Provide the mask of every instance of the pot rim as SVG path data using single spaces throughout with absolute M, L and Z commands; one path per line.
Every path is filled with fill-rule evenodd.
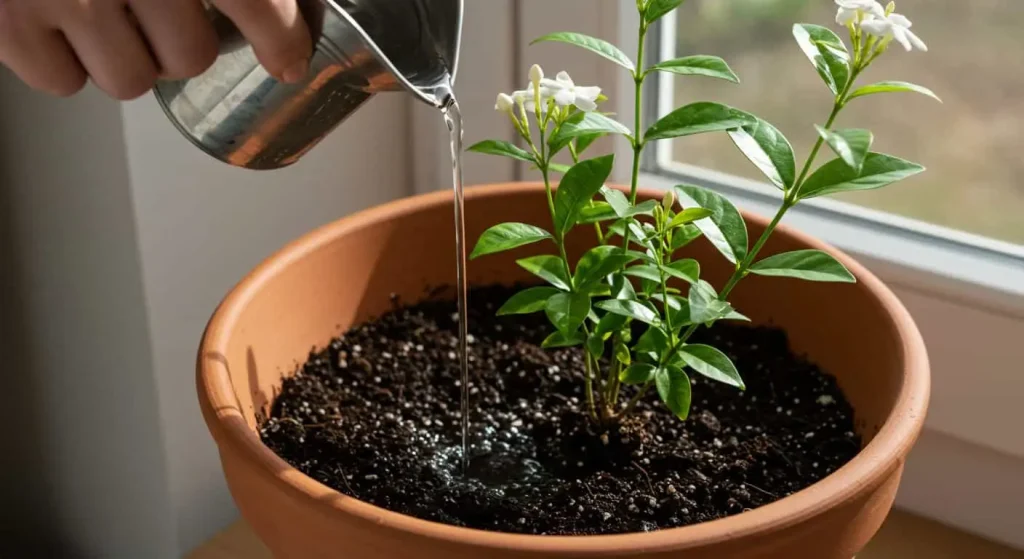
M 481 549 L 510 549 L 548 553 L 613 553 L 686 549 L 772 532 L 798 523 L 853 498 L 866 487 L 877 486 L 903 463 L 904 457 L 922 429 L 930 393 L 930 374 L 925 344 L 908 311 L 889 288 L 853 258 L 825 243 L 782 224 L 776 232 L 796 239 L 799 243 L 831 253 L 855 275 L 860 283 L 888 309 L 894 331 L 899 337 L 905 365 L 902 386 L 892 411 L 874 438 L 850 462 L 816 483 L 783 499 L 734 516 L 697 524 L 651 532 L 589 536 L 525 535 L 452 526 L 396 513 L 335 491 L 298 471 L 263 444 L 245 420 L 222 358 L 203 359 L 203 355 L 222 355 L 241 312 L 269 279 L 334 239 L 376 222 L 392 220 L 427 208 L 451 204 L 452 192 L 439 191 L 385 203 L 322 226 L 296 239 L 260 264 L 232 289 L 213 314 L 204 333 L 197 357 L 197 387 L 204 418 L 219 446 L 228 447 L 258 466 L 262 473 L 328 514 L 344 514 L 418 536 Z M 467 200 L 543 191 L 543 184 L 538 181 L 478 185 L 465 190 Z M 765 226 L 768 220 L 756 214 L 741 212 L 747 221 Z M 646 188 L 639 191 L 660 199 L 662 191 Z

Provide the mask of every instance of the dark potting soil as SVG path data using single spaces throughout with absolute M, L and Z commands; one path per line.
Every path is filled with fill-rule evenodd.
M 651 389 L 631 419 L 611 433 L 596 432 L 584 414 L 583 363 L 580 348 L 548 350 L 538 346 L 551 329 L 543 315 L 494 317 L 495 310 L 515 291 L 502 287 L 484 287 L 470 291 L 471 461 L 467 474 L 461 468 L 460 392 L 455 305 L 451 300 L 436 299 L 395 311 L 351 330 L 311 357 L 283 386 L 260 430 L 263 441 L 286 461 L 313 478 L 345 494 L 397 512 L 444 523 L 499 531 L 544 534 L 603 534 L 654 530 L 708 521 L 767 504 L 813 484 L 848 462 L 862 447 L 853 427 L 853 411 L 832 377 L 789 351 L 785 334 L 776 328 L 723 324 L 696 333 L 693 340 L 713 343 L 733 358 L 748 386 L 745 392 L 693 375 L 693 404 L 690 419 L 682 422 L 661 405 Z M 635 393 L 626 386 L 623 398 Z

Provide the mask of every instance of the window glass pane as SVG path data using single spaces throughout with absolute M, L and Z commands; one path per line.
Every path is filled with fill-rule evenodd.
M 929 52 L 906 52 L 895 43 L 858 81 L 860 85 L 885 80 L 911 81 L 930 88 L 943 99 L 944 105 L 914 93 L 893 93 L 852 100 L 835 125 L 871 129 L 875 134 L 874 149 L 926 165 L 928 172 L 877 191 L 851 193 L 838 197 L 846 201 L 1017 243 L 1024 243 L 1024 55 L 1024 0 L 898 0 L 896 10 L 913 20 L 913 30 L 928 44 Z M 794 41 L 790 27 L 797 21 L 829 26 L 847 41 L 849 35 L 834 23 L 836 8 L 832 0 L 693 0 L 678 11 L 676 44 L 678 55 L 710 54 L 724 57 L 742 79 L 741 85 L 705 78 L 675 76 L 673 107 L 699 100 L 717 100 L 753 112 L 782 129 L 796 149 L 799 168 L 817 137 L 812 124 L 823 125 L 831 108 L 831 94 Z M 675 140 L 671 150 L 675 160 L 763 180 L 723 133 Z M 826 146 L 818 159 L 818 165 L 834 157 Z

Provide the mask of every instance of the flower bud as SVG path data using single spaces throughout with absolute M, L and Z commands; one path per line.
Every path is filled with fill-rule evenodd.
M 544 74 L 542 69 L 538 64 L 533 64 L 529 71 L 529 77 L 532 84 L 537 89 L 540 85 L 540 81 L 544 79 Z
M 498 93 L 495 106 L 495 110 L 500 112 L 509 113 L 513 111 L 515 104 L 515 99 L 510 95 L 503 93 Z
M 671 211 L 675 203 L 675 195 L 673 190 L 670 189 L 666 191 L 662 201 L 662 207 L 667 211 Z

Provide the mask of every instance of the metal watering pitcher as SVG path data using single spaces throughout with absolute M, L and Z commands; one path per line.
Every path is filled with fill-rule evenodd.
M 159 81 L 153 90 L 168 119 L 195 145 L 217 159 L 239 167 L 262 170 L 277 169 L 294 163 L 377 92 L 406 90 L 425 103 L 440 107 L 457 70 L 463 13 L 463 0 L 299 0 L 299 6 L 309 28 L 315 46 L 306 78 L 298 84 L 286 84 L 269 75 L 258 62 L 253 50 L 230 21 L 213 8 L 207 9 L 220 37 L 220 53 L 213 65 L 201 75 L 190 79 Z

